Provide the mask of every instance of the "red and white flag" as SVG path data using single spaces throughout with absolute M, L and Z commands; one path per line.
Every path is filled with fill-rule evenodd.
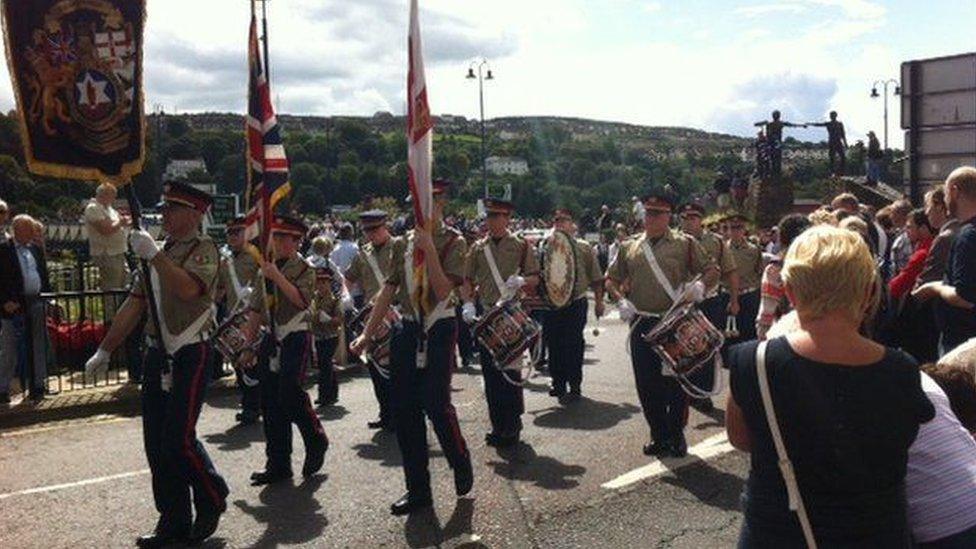
M 433 123 L 429 107 L 420 32 L 418 0 L 411 0 L 408 44 L 409 52 L 407 133 L 408 147 L 408 180 L 417 227 L 431 229 L 432 201 L 432 163 Z M 414 259 L 416 288 L 423 294 L 427 286 L 424 274 L 422 253 L 416 250 Z M 415 299 L 423 305 L 426 301 L 417 295 Z

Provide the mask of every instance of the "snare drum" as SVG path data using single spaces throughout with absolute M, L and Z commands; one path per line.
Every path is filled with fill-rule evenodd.
M 257 364 L 257 353 L 261 342 L 268 331 L 266 327 L 262 326 L 250 337 L 244 328 L 248 322 L 248 310 L 240 310 L 226 319 L 218 328 L 213 337 L 214 346 L 234 367 L 243 373 L 247 374 L 253 379 L 257 378 L 255 371 Z
M 499 368 L 505 368 L 521 357 L 524 351 L 537 341 L 541 333 L 541 326 L 531 317 L 517 300 L 510 299 L 501 303 L 486 314 L 474 325 L 473 332 L 475 337 L 479 344 L 487 350 Z
M 677 377 L 684 378 L 706 365 L 711 364 L 724 343 L 724 337 L 720 331 L 715 328 L 700 309 L 694 303 L 688 303 L 670 311 L 653 329 L 643 336 L 644 340 L 652 345 L 653 350 L 660 356 L 664 364 L 672 370 Z
M 388 366 L 390 356 L 390 344 L 393 326 L 401 322 L 402 318 L 396 308 L 391 306 L 387 311 L 385 318 L 379 325 L 368 350 L 363 358 L 371 361 L 380 366 Z M 373 305 L 367 305 L 352 318 L 351 329 L 354 339 L 361 335 L 365 329 L 373 309 Z

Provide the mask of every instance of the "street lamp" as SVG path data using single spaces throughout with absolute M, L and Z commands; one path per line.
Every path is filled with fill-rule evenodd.
M 886 80 L 878 80 L 873 83 L 870 98 L 878 98 L 879 96 L 878 88 L 879 84 L 883 87 L 884 119 L 884 146 L 885 150 L 888 150 L 888 96 L 889 98 L 888 88 L 889 84 L 893 85 L 893 96 L 899 96 L 901 92 L 899 82 L 893 79 L 888 79 Z
M 466 78 L 471 80 L 478 79 L 479 89 L 480 117 L 481 139 L 481 151 L 482 175 L 485 199 L 489 196 L 487 176 L 486 159 L 486 131 L 484 109 L 484 81 L 494 79 L 488 60 L 482 57 L 471 62 Z M 477 73 L 474 71 L 477 67 Z

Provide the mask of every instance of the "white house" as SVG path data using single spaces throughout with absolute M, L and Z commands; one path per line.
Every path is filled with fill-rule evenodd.
M 171 160 L 167 166 L 164 173 L 164 179 L 169 180 L 185 180 L 191 172 L 198 171 L 207 172 L 206 164 L 203 159 L 193 159 L 189 160 Z
M 507 157 L 491 156 L 486 159 L 486 167 L 487 171 L 494 175 L 515 175 L 519 176 L 527 174 L 529 170 L 528 162 L 524 159 L 517 157 Z

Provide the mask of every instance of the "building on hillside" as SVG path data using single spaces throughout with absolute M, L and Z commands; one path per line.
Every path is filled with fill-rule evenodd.
M 199 171 L 207 173 L 207 168 L 204 159 L 199 159 L 181 160 L 171 160 L 165 169 L 164 176 L 164 180 L 185 180 L 191 172 Z
M 529 170 L 528 162 L 524 159 L 517 157 L 506 157 L 492 156 L 487 158 L 485 162 L 487 171 L 494 175 L 514 175 L 519 176 L 528 174 Z

